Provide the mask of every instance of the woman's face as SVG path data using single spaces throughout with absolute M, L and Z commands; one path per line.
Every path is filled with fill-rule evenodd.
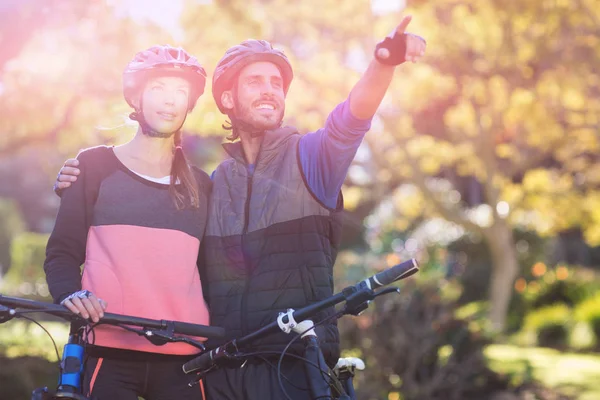
M 172 136 L 176 131 L 180 129 L 185 119 L 188 112 L 190 90 L 191 90 L 189 81 L 183 78 L 174 76 L 166 76 L 149 79 L 142 93 L 142 107 L 144 119 L 154 132 L 153 136 L 167 138 Z

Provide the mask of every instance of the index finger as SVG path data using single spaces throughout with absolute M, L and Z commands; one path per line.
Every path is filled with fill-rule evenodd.
M 410 15 L 404 17 L 396 29 L 396 34 L 401 34 L 405 32 L 407 27 L 411 21 L 412 20 L 412 16 Z

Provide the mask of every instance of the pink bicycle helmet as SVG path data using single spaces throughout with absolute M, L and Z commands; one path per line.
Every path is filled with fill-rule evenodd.
M 134 58 L 127 65 L 123 73 L 123 90 L 124 96 L 128 104 L 135 109 L 132 99 L 138 92 L 140 88 L 149 77 L 164 74 L 174 74 L 180 76 L 189 80 L 192 88 L 189 101 L 189 110 L 193 108 L 198 98 L 203 94 L 206 81 L 206 73 L 204 69 L 195 58 L 181 48 L 175 48 L 168 45 L 156 45 L 136 54 Z
M 275 64 L 279 69 L 284 82 L 284 92 L 286 95 L 293 78 L 293 71 L 290 62 L 284 53 L 280 50 L 274 48 L 271 43 L 261 40 L 250 39 L 228 49 L 223 57 L 218 63 L 213 76 L 212 94 L 214 99 L 220 110 L 223 114 L 227 114 L 227 109 L 223 107 L 221 100 L 221 96 L 223 92 L 230 89 L 239 72 L 246 66 L 254 62 L 265 61 Z

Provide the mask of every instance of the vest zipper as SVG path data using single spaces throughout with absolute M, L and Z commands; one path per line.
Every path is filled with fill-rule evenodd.
M 247 273 L 242 299 L 241 322 L 242 331 L 242 335 L 245 335 L 247 330 L 247 299 L 249 288 L 249 281 L 251 272 L 249 263 L 246 255 L 245 242 L 247 231 L 248 231 L 249 219 L 250 201 L 252 192 L 253 174 L 247 178 L 247 196 L 246 200 L 245 205 L 244 225 L 242 235 L 242 252 Z
M 245 212 L 244 216 L 245 220 L 244 221 L 243 234 L 244 236 L 247 232 L 249 223 L 249 218 L 250 200 L 252 192 L 253 175 L 247 178 L 247 185 L 248 183 L 247 192 L 247 198 L 245 204 Z

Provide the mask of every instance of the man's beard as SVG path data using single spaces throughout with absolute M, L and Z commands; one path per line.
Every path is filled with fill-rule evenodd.
M 253 104 L 257 102 L 255 102 L 247 106 L 242 106 L 238 100 L 236 95 L 235 100 L 235 109 L 239 110 L 236 114 L 236 118 L 244 123 L 249 125 L 253 127 L 258 130 L 271 130 L 280 127 L 282 122 L 285 109 L 284 105 L 278 106 L 278 110 L 280 110 L 279 115 L 272 119 L 264 120 L 266 119 L 255 120 L 252 115 L 253 109 Z M 268 99 L 260 99 L 263 100 L 273 101 L 274 100 Z

